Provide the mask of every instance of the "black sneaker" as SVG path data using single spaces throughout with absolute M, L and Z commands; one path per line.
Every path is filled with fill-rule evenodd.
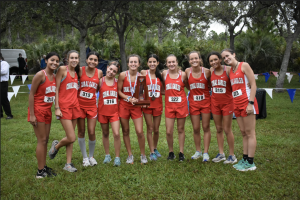
M 9 117 L 8 115 L 6 119 L 13 119 L 13 115 L 10 115 Z
M 45 170 L 44 168 L 40 174 L 38 170 L 37 173 L 36 178 L 39 179 L 47 177 L 47 172 Z
M 180 152 L 179 155 L 179 161 L 184 161 L 185 158 L 183 153 Z
M 174 152 L 169 152 L 169 155 L 167 159 L 169 160 L 173 160 L 177 157 L 174 155 Z
M 49 177 L 53 177 L 54 176 L 55 177 L 57 175 L 53 169 L 47 166 L 45 166 L 44 170 L 45 170 L 48 176 Z

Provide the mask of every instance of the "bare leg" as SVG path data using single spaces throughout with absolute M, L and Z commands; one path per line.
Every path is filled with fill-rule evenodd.
M 96 143 L 95 129 L 97 120 L 97 118 L 92 118 L 94 119 L 87 119 L 88 132 L 89 138 L 89 157 L 93 157 L 94 156 L 94 152 Z
M 193 128 L 193 134 L 195 146 L 196 147 L 196 151 L 202 152 L 201 151 L 201 143 L 200 126 L 200 115 L 190 115 Z
M 161 119 L 161 115 L 159 116 L 154 116 L 153 119 L 153 127 L 154 133 L 153 135 L 154 149 L 157 149 L 157 147 L 159 136 L 159 130 Z
M 220 154 L 223 154 L 224 152 L 224 146 L 223 148 L 224 142 L 223 128 L 222 125 L 222 115 L 219 115 L 213 114 L 213 117 L 215 124 L 217 132 L 217 139 L 219 151 Z
M 129 119 L 125 119 L 120 117 L 120 120 L 122 128 L 123 134 L 123 138 L 125 145 L 126 148 L 129 156 L 132 155 L 130 142 L 129 131 Z
M 141 155 L 145 155 L 145 139 L 143 131 L 143 118 L 141 117 L 137 119 L 133 119 L 133 121 L 135 126 L 135 130 L 138 137 L 139 147 L 140 147 Z
M 169 149 L 169 152 L 173 152 L 173 136 L 174 126 L 175 118 L 165 118 L 166 128 L 166 133 L 167 141 Z
M 120 157 L 120 153 L 121 143 L 119 130 L 120 128 L 120 121 L 114 121 L 116 122 L 112 122 L 111 124 L 114 140 L 114 144 L 116 157 Z
M 144 113 L 144 115 L 147 127 L 147 139 L 149 147 L 151 153 L 154 153 L 154 148 L 152 136 L 153 128 L 152 116 L 153 115 L 149 114 Z
M 204 153 L 208 153 L 210 143 L 211 139 L 210 124 L 210 120 L 211 114 L 209 113 L 203 113 L 201 114 L 202 118 L 202 126 L 204 133 Z
M 185 135 L 185 129 L 184 131 L 185 122 L 186 118 L 177 118 L 177 124 L 178 134 L 179 142 L 180 152 L 183 153 L 184 153 L 184 149 Z
M 102 133 L 102 140 L 106 156 L 107 155 L 109 154 L 109 123 L 101 123 Z
M 38 121 L 37 126 L 33 126 L 34 131 L 37 138 L 36 156 L 38 164 L 38 169 L 41 170 L 43 169 L 46 164 L 47 146 L 48 141 L 49 137 L 50 129 L 51 124 L 46 124 L 43 122 L 39 122 Z
M 248 155 L 248 138 L 246 134 L 245 129 L 243 117 L 237 117 L 236 119 L 243 137 L 243 154 Z
M 256 135 L 255 131 L 256 119 L 256 115 L 252 114 L 242 118 L 244 123 L 246 138 L 247 136 L 247 141 L 248 157 L 252 157 L 253 158 L 255 154 L 256 146 L 257 142 L 256 141 Z
M 223 128 L 225 132 L 226 135 L 229 148 L 229 155 L 234 155 L 234 136 L 232 130 L 232 113 L 231 115 L 223 116 Z

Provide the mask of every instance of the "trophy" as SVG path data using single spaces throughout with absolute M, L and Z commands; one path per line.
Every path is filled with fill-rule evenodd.
M 150 104 L 149 96 L 148 92 L 148 88 L 146 84 L 146 77 L 144 76 L 138 76 L 137 81 L 137 85 L 135 91 L 134 97 L 139 100 L 135 104 L 135 106 L 142 106 L 146 105 L 149 106 Z

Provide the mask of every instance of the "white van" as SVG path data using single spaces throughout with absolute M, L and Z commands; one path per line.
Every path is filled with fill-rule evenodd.
M 21 53 L 23 58 L 25 59 L 26 63 L 26 68 L 27 66 L 27 58 L 26 53 L 24 49 L 1 49 L 2 56 L 6 62 L 10 65 L 10 75 L 15 75 L 19 74 L 19 66 L 18 61 L 19 53 Z

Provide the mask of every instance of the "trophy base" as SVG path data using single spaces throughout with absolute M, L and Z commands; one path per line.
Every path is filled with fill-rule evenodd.
M 150 100 L 142 100 L 144 101 L 136 102 L 134 106 L 139 107 L 141 107 L 145 105 L 148 106 L 150 106 Z

